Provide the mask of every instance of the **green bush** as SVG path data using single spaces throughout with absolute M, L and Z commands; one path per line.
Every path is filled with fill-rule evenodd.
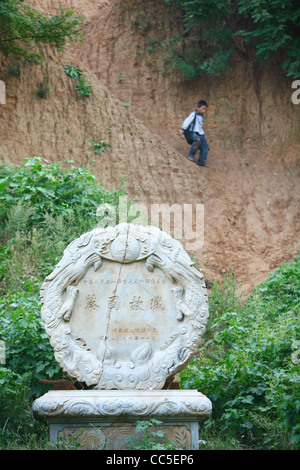
M 28 281 L 23 287 L 23 291 L 18 293 L 8 293 L 0 298 L 0 322 L 1 340 L 5 342 L 6 352 L 6 366 L 16 374 L 27 380 L 26 384 L 30 387 L 32 395 L 39 396 L 46 387 L 39 383 L 39 379 L 66 379 L 54 357 L 53 349 L 49 343 L 49 339 L 40 316 L 41 308 L 41 302 L 39 296 L 39 284 L 33 285 Z
M 97 214 L 97 209 L 100 204 L 108 204 L 117 208 L 119 203 L 119 197 L 126 194 L 125 188 L 109 191 L 102 187 L 91 172 L 81 167 L 75 167 L 68 161 L 67 168 L 60 162 L 50 164 L 45 158 L 36 157 L 25 159 L 24 163 L 15 167 L 0 165 L 0 278 L 2 291 L 13 289 L 22 291 L 24 282 L 29 279 L 41 281 L 54 267 L 61 257 L 66 246 L 74 239 L 97 226 L 100 220 Z
M 135 434 L 131 436 L 126 439 L 126 448 L 134 450 L 182 450 L 177 442 L 173 441 L 166 437 L 166 433 L 164 429 L 159 429 L 159 426 L 163 425 L 163 422 L 153 418 L 148 421 L 137 421 L 135 428 Z
M 223 433 L 240 442 L 241 446 L 264 449 L 300 448 L 299 416 L 300 407 L 299 386 L 300 380 L 298 364 L 292 363 L 292 344 L 300 337 L 299 314 L 300 260 L 298 255 L 294 262 L 285 264 L 282 268 L 270 275 L 269 279 L 259 286 L 243 305 L 236 294 L 237 286 L 225 279 L 224 287 L 215 284 L 210 295 L 211 316 L 205 336 L 206 341 L 204 346 L 199 352 L 199 357 L 191 363 L 181 375 L 181 383 L 184 388 L 195 388 L 206 394 L 213 402 L 213 413 L 205 426 Z
M 44 77 L 42 82 L 41 82 L 37 91 L 37 96 L 41 99 L 45 99 L 49 97 L 51 93 L 51 89 L 49 85 L 49 77 L 47 76 L 45 77 Z
M 89 217 L 93 217 L 95 222 L 95 211 L 100 203 L 106 202 L 116 205 L 119 196 L 125 193 L 124 189 L 116 191 L 109 191 L 97 184 L 95 176 L 89 170 L 71 165 L 69 168 L 64 168 L 62 162 L 50 163 L 42 157 L 26 158 L 24 163 L 14 168 L 7 165 L 0 166 L 0 219 L 6 222 L 9 210 L 13 206 L 20 204 L 33 206 L 34 210 L 30 219 L 32 225 L 38 225 L 44 221 L 46 214 L 67 216 L 71 208 L 79 218 L 84 214 Z
M 92 151 L 97 154 L 101 154 L 106 152 L 107 147 L 109 147 L 112 145 L 104 140 L 101 140 L 96 142 L 92 140 L 89 140 L 89 141 L 92 145 Z
M 256 289 L 265 303 L 273 300 L 277 301 L 277 307 L 280 312 L 286 312 L 289 308 L 293 308 L 295 304 L 300 297 L 300 252 L 295 259 L 295 263 L 284 263 L 281 269 L 279 269 L 270 275 L 267 281 L 263 283 Z
M 2 285 L 2 290 L 13 289 L 22 289 L 22 283 L 29 278 L 41 280 L 50 272 L 61 257 L 65 248 L 71 241 L 99 224 L 99 218 L 96 214 L 98 206 L 102 204 L 109 204 L 117 208 L 119 201 L 119 197 L 126 194 L 125 188 L 109 191 L 96 182 L 95 176 L 89 171 L 81 167 L 75 167 L 69 162 L 69 168 L 64 168 L 61 162 L 51 163 L 40 157 L 25 159 L 24 163 L 14 168 L 6 165 L 0 166 L 0 226 L 1 232 L 0 245 L 0 277 Z
M 48 387 L 40 383 L 40 379 L 66 379 L 54 357 L 53 349 L 50 345 L 40 314 L 41 306 L 39 291 L 44 278 L 50 273 L 61 258 L 64 250 L 69 243 L 83 233 L 96 227 L 100 221 L 96 211 L 100 204 L 107 203 L 117 208 L 120 196 L 126 194 L 125 189 L 108 191 L 99 184 L 93 174 L 81 167 L 75 167 L 68 162 L 65 168 L 61 162 L 51 163 L 40 157 L 25 159 L 23 164 L 13 167 L 6 165 L 0 165 L 0 278 L 1 282 L 0 297 L 0 339 L 5 345 L 5 364 L 0 364 L 0 428 L 0 445 L 13 445 L 17 442 L 22 446 L 35 424 L 31 417 L 31 403 L 34 398 L 45 392 Z M 9 443 L 8 435 L 12 436 Z
M 76 89 L 79 94 L 83 97 L 89 97 L 91 93 L 92 87 L 86 83 L 86 76 L 84 73 L 81 78 L 79 82 L 79 83 L 76 84 Z
M 61 163 L 50 163 L 40 158 L 33 158 L 14 168 L 6 165 L 0 166 L 0 276 L 1 280 L 0 301 L 0 339 L 6 346 L 6 363 L 0 366 L 0 446 L 25 448 L 47 444 L 40 442 L 30 411 L 32 399 L 43 391 L 40 379 L 59 379 L 64 377 L 56 362 L 40 317 L 39 290 L 42 282 L 61 258 L 65 248 L 71 241 L 98 224 L 96 210 L 99 204 L 108 203 L 117 206 L 125 188 L 109 191 L 100 186 L 89 171 L 72 166 L 64 169 Z M 300 259 L 299 254 L 294 262 L 285 264 L 260 285 L 246 301 L 242 302 L 234 276 L 226 276 L 222 287 L 218 282 L 213 285 L 209 295 L 210 315 L 203 348 L 199 350 L 198 355 L 181 374 L 181 387 L 198 389 L 212 400 L 214 412 L 201 431 L 201 438 L 208 439 L 205 448 L 215 448 L 222 442 L 230 448 L 300 449 L 299 414 L 300 407 L 299 388 L 299 364 L 293 358 L 293 347 L 300 339 L 299 323 Z M 152 436 L 148 426 L 141 442 L 135 444 L 152 449 L 153 439 L 164 437 L 160 431 Z
M 204 75 L 218 75 L 230 69 L 231 57 L 238 56 L 255 63 L 264 61 L 277 54 L 277 59 L 288 77 L 299 78 L 300 54 L 300 41 L 299 36 L 300 14 L 299 3 L 294 0 L 283 2 L 276 0 L 270 0 L 263 2 L 259 0 L 238 0 L 234 1 L 224 0 L 197 1 L 191 0 L 165 0 L 165 3 L 172 3 L 172 7 L 180 11 L 184 30 L 181 36 L 181 47 L 173 51 L 173 60 L 168 64 L 180 71 L 187 80 Z
M 81 69 L 75 67 L 72 62 L 71 62 L 69 66 L 64 66 L 64 70 L 67 75 L 71 78 L 76 79 L 78 79 L 82 74 L 83 73 Z
M 57 8 L 57 14 L 53 15 L 43 15 L 43 13 L 27 4 L 24 0 L 1 0 L 0 5 L 0 16 L 1 20 L 0 39 L 0 51 L 5 56 L 22 57 L 27 61 L 32 63 L 39 64 L 45 59 L 41 47 L 44 44 L 51 44 L 57 51 L 62 52 L 66 46 L 67 40 L 74 44 L 77 40 L 82 41 L 82 27 L 86 20 L 80 15 L 75 16 L 74 11 Z M 33 49 L 34 44 L 37 47 Z
M 26 380 L 6 367 L 0 367 L 0 385 L 1 389 L 0 398 L 0 427 L 4 428 L 9 420 L 17 429 L 17 426 L 30 418 L 30 411 L 28 405 L 30 390 L 26 383 Z

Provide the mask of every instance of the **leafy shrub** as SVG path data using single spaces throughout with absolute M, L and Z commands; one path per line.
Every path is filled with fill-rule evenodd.
M 147 421 L 137 421 L 135 429 L 135 435 L 131 436 L 126 439 L 126 444 L 130 449 L 135 450 L 183 450 L 178 447 L 178 443 L 171 440 L 166 437 L 166 432 L 162 429 L 157 428 L 164 423 L 156 419 L 153 418 Z
M 275 54 L 287 76 L 299 79 L 300 52 L 299 29 L 300 13 L 299 4 L 294 0 L 282 3 L 275 0 L 264 2 L 257 0 L 238 0 L 233 2 L 228 0 L 221 1 L 217 0 L 205 1 L 183 0 L 164 0 L 180 11 L 184 30 L 181 36 L 181 47 L 172 50 L 172 59 L 168 66 L 176 68 L 188 79 L 203 75 L 217 75 L 230 69 L 230 58 L 237 55 L 253 62 L 265 61 Z
M 40 379 L 60 380 L 65 377 L 56 361 L 40 316 L 41 306 L 39 295 L 40 286 L 44 279 L 52 270 L 62 256 L 67 245 L 81 234 L 94 228 L 98 225 L 97 207 L 101 204 L 109 204 L 117 208 L 119 203 L 119 196 L 126 194 L 124 187 L 118 190 L 108 191 L 99 184 L 91 172 L 81 167 L 74 167 L 69 161 L 65 168 L 61 162 L 51 163 L 39 157 L 25 159 L 23 164 L 13 167 L 6 165 L 0 165 L 0 277 L 1 281 L 0 298 L 0 339 L 5 345 L 5 364 L 0 366 L 0 446 L 27 448 L 28 442 L 34 447 L 40 445 L 38 434 L 30 434 L 37 425 L 31 417 L 31 400 L 47 390 L 47 386 L 39 382 Z
M 91 172 L 81 167 L 63 168 L 62 162 L 51 163 L 42 157 L 26 158 L 24 163 L 14 168 L 6 165 L 0 166 L 0 212 L 1 220 L 6 224 L 10 208 L 18 204 L 31 205 L 33 210 L 28 222 L 30 226 L 36 226 L 43 223 L 47 214 L 55 217 L 60 215 L 64 217 L 69 215 L 71 209 L 79 218 L 84 214 L 88 217 L 94 217 L 99 204 L 105 202 L 116 205 L 119 196 L 125 194 L 125 189 L 109 191 L 99 185 Z M 92 220 L 95 224 L 96 217 Z
M 90 96 L 92 87 L 86 83 L 86 75 L 84 74 L 80 80 L 79 83 L 76 84 L 76 89 L 81 96 L 84 97 L 88 97 Z
M 0 241 L 2 245 L 0 252 L 0 275 L 3 290 L 12 289 L 21 290 L 26 279 L 41 280 L 50 272 L 61 257 L 66 246 L 75 238 L 97 226 L 100 220 L 97 214 L 97 209 L 100 204 L 109 204 L 117 208 L 119 201 L 119 196 L 125 195 L 125 189 L 108 191 L 97 183 L 93 174 L 89 171 L 81 167 L 64 168 L 61 162 L 51 164 L 43 158 L 37 157 L 25 159 L 25 163 L 13 168 L 6 165 L 0 166 L 0 226 L 2 234 Z
M 60 259 L 67 244 L 75 238 L 98 225 L 96 210 L 100 203 L 108 203 L 117 206 L 119 196 L 126 194 L 124 189 L 109 191 L 97 184 L 94 175 L 85 169 L 76 167 L 64 168 L 60 162 L 51 164 L 44 159 L 35 157 L 14 168 L 4 165 L 0 166 L 0 276 L 2 286 L 0 292 L 0 340 L 6 343 L 6 365 L 0 365 L 0 428 L 0 443 L 8 428 L 7 418 L 15 428 L 27 422 L 27 430 L 33 426 L 30 416 L 30 400 L 43 391 L 39 379 L 58 379 L 63 377 L 50 346 L 40 315 L 39 289 L 42 281 Z M 299 365 L 292 361 L 292 343 L 300 338 L 299 324 L 300 260 L 299 254 L 294 262 L 285 264 L 256 289 L 243 304 L 233 275 L 225 277 L 223 285 L 214 284 L 209 296 L 210 312 L 204 347 L 181 375 L 182 388 L 197 388 L 213 401 L 213 414 L 201 432 L 209 441 L 211 435 L 233 448 L 300 449 L 299 418 L 300 403 L 299 394 Z M 165 445 L 169 445 L 160 431 L 153 435 L 148 423 L 141 440 L 133 445 L 146 446 Z
M 187 41 L 177 36 L 162 42 L 162 47 L 166 49 L 167 55 L 164 59 L 164 65 L 165 69 L 178 70 L 186 81 L 192 80 L 198 76 L 209 75 L 218 76 L 222 73 L 228 71 L 230 59 L 233 54 L 232 50 L 227 50 L 228 44 L 227 40 L 220 41 L 218 45 L 218 50 L 215 52 L 210 51 L 210 58 L 206 50 L 205 59 L 199 58 L 200 50 L 201 46 L 198 40 L 191 38 Z M 208 41 L 207 34 L 204 34 L 203 41 Z M 217 36 L 218 36 L 215 31 L 213 42 L 216 42 Z
M 44 77 L 42 83 L 41 82 L 37 91 L 37 94 L 40 99 L 45 99 L 49 97 L 51 93 L 51 89 L 49 85 L 49 77 Z
M 0 450 L 36 450 L 77 450 L 81 447 L 74 436 L 73 440 L 60 438 L 56 444 L 49 440 L 47 425 L 36 421 L 32 415 L 31 402 L 32 404 L 32 391 L 29 386 L 28 380 L 29 376 L 23 377 L 5 367 L 0 367 L 0 386 L 1 390 L 0 397 Z
M 7 67 L 5 71 L 9 74 L 15 76 L 20 76 L 21 70 L 21 68 L 20 63 L 16 63 Z
M 75 67 L 72 62 L 71 62 L 69 66 L 64 66 L 64 70 L 67 75 L 74 79 L 78 79 L 82 74 L 83 73 L 81 69 Z
M 40 316 L 41 304 L 39 297 L 39 284 L 34 285 L 29 282 L 25 283 L 23 292 L 17 293 L 9 293 L 3 296 L 0 300 L 0 323 L 1 339 L 5 342 L 6 350 L 6 366 L 24 379 L 27 378 L 27 384 L 31 389 L 31 393 L 38 396 L 44 389 L 39 382 L 40 379 L 54 379 L 65 378 L 62 373 L 58 364 L 54 358 L 54 353 Z
M 0 367 L 0 385 L 1 389 L 0 398 L 0 407 L 1 411 L 0 416 L 0 427 L 5 427 L 9 419 L 15 427 L 27 420 L 30 416 L 30 412 L 28 407 L 28 403 L 30 394 L 30 390 L 26 383 L 26 380 L 16 373 L 5 367 Z
M 261 296 L 263 302 L 267 303 L 274 300 L 279 301 L 277 307 L 280 312 L 285 312 L 294 306 L 296 299 L 300 299 L 300 252 L 296 257 L 294 263 L 284 263 L 281 269 L 276 270 L 274 273 L 271 273 L 267 281 L 261 284 L 256 290 Z
M 0 49 L 4 56 L 23 57 L 26 61 L 37 64 L 41 63 L 44 58 L 41 48 L 41 44 L 50 44 L 54 46 L 58 52 L 62 52 L 65 48 L 67 39 L 73 43 L 79 40 L 82 41 L 82 34 L 81 30 L 85 20 L 81 15 L 75 16 L 73 10 L 57 9 L 59 14 L 53 15 L 43 15 L 42 12 L 32 7 L 22 0 L 1 0 L 0 5 L 1 33 Z M 34 44 L 38 46 L 39 54 L 31 49 Z
M 104 140 L 103 140 L 96 142 L 92 140 L 90 140 L 88 141 L 92 143 L 92 151 L 97 154 L 101 154 L 105 152 L 106 152 L 107 147 L 109 147 L 112 145 Z
M 196 360 L 192 361 L 185 371 L 181 373 L 181 383 L 184 388 L 195 388 L 206 394 L 213 402 L 213 414 L 205 425 L 231 436 L 243 446 L 254 448 L 300 448 L 299 418 L 300 402 L 298 391 L 300 379 L 298 365 L 293 363 L 291 359 L 293 342 L 300 336 L 299 315 L 300 310 L 299 301 L 299 255 L 294 262 L 285 264 L 256 289 L 243 305 L 236 294 L 237 286 L 225 279 L 224 288 L 215 285 L 210 296 L 210 304 L 212 313 L 205 336 L 206 341 Z

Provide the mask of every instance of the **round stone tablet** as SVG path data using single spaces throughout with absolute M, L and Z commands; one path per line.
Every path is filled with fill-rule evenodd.
M 57 360 L 64 371 L 69 377 L 96 389 L 127 389 L 148 390 L 161 389 L 167 380 L 184 368 L 199 347 L 208 317 L 208 301 L 203 275 L 194 265 L 180 242 L 154 226 L 143 226 L 124 223 L 107 229 L 97 228 L 75 240 L 67 247 L 61 260 L 50 275 L 46 278 L 41 290 L 42 306 L 42 318 Z

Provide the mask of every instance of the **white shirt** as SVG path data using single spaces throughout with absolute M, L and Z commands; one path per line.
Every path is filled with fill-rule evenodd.
M 204 135 L 203 125 L 204 119 L 203 115 L 201 115 L 196 112 L 196 119 L 195 124 L 193 130 L 193 132 L 196 132 L 200 134 L 200 135 Z M 186 130 L 193 121 L 195 115 L 195 111 L 193 111 L 185 120 L 182 125 L 182 130 Z

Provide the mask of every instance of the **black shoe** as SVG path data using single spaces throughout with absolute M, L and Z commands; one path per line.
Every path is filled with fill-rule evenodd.
M 205 162 L 201 163 L 198 163 L 197 161 L 197 165 L 207 167 L 208 168 L 209 167 Z

